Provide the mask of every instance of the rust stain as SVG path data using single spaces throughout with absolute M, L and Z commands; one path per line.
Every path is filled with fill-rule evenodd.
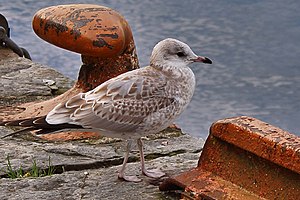
M 100 34 L 96 36 L 99 37 L 109 37 L 115 39 L 117 39 L 119 37 L 117 33 L 113 33 L 115 34 Z
M 102 47 L 106 47 L 110 49 L 113 49 L 113 46 L 109 45 L 103 38 L 97 38 L 97 40 L 92 41 L 93 46 L 100 47 L 101 48 Z
M 89 132 L 73 132 L 69 131 L 71 132 L 62 132 L 53 134 L 49 134 L 40 136 L 40 138 L 46 140 L 55 142 L 56 141 L 71 141 L 75 140 L 92 139 L 97 139 L 101 138 L 101 135 L 99 133 Z

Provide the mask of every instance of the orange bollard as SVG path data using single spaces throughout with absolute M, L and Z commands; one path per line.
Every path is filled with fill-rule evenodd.
M 294 135 L 256 119 L 249 117 L 238 117 L 218 121 L 211 126 L 210 133 L 199 160 L 197 168 L 193 169 L 178 176 L 167 179 L 160 186 L 161 190 L 183 189 L 185 193 L 195 199 L 299 199 L 300 195 L 300 137 Z
M 126 20 L 117 12 L 112 9 L 103 6 L 86 4 L 72 4 L 70 5 L 61 5 L 45 8 L 37 12 L 34 17 L 32 22 L 35 33 L 44 40 L 59 47 L 75 52 L 80 53 L 82 57 L 83 64 L 81 68 L 76 86 L 86 91 L 90 90 L 94 88 L 105 81 L 122 73 L 138 68 L 138 64 L 133 37 L 130 27 Z
M 54 6 L 42 9 L 35 14 L 32 22 L 35 33 L 40 37 L 50 43 L 62 48 L 81 54 L 83 63 L 79 72 L 78 80 L 72 88 L 63 94 L 47 101 L 39 102 L 32 102 L 17 106 L 20 108 L 25 108 L 24 112 L 18 113 L 21 109 L 15 112 L 11 111 L 12 114 L 7 116 L 3 120 L 13 120 L 22 119 L 46 115 L 51 110 L 60 102 L 65 100 L 81 92 L 85 92 L 94 88 L 105 81 L 120 74 L 134 69 L 139 68 L 133 37 L 130 27 L 126 20 L 117 12 L 112 9 L 103 6 L 87 4 L 72 4 L 68 5 L 62 5 Z

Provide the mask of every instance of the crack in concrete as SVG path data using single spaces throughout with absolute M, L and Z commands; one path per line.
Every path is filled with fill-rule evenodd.
M 180 149 L 178 150 L 166 153 L 152 153 L 145 156 L 145 160 L 152 160 L 157 158 L 169 156 L 169 157 L 179 155 L 177 154 L 182 154 L 187 152 L 187 151 L 183 149 Z
M 84 172 L 84 176 L 82 181 L 82 185 L 80 186 L 80 190 L 81 190 L 85 190 L 84 189 L 86 185 L 86 180 L 89 174 L 88 172 Z M 83 199 L 86 194 L 86 193 L 83 192 L 83 191 L 81 192 L 80 193 L 80 199 Z
M 45 149 L 44 151 L 48 152 L 49 153 L 60 154 L 66 156 L 72 156 L 81 157 L 94 158 L 91 156 L 85 155 L 78 153 L 80 152 L 75 151 L 65 148 L 54 148 L 50 149 Z

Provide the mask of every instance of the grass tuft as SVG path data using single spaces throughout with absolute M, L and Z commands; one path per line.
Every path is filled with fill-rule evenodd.
M 18 169 L 14 170 L 11 164 L 10 158 L 11 157 L 7 156 L 7 166 L 6 173 L 9 178 L 13 179 L 17 178 L 34 177 L 39 177 L 50 176 L 54 174 L 55 172 L 55 168 L 51 163 L 51 159 L 49 155 L 48 162 L 48 166 L 46 170 L 44 168 L 43 170 L 37 166 L 37 163 L 35 159 L 33 159 L 32 164 L 31 170 L 26 172 L 23 169 L 21 165 Z

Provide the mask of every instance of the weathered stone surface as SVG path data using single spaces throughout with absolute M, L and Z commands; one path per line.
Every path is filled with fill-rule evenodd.
M 108 143 L 96 142 L 100 140 L 89 140 L 68 142 L 52 143 L 29 141 L 13 137 L 15 138 L 7 138 L 3 140 L 0 140 L 0 175 L 5 175 L 6 163 L 5 161 L 8 155 L 12 164 L 15 168 L 21 165 L 23 169 L 29 169 L 32 165 L 32 160 L 34 159 L 40 161 L 39 166 L 46 168 L 48 164 L 48 157 L 51 157 L 52 166 L 59 166 L 64 165 L 66 170 L 68 168 L 75 170 L 83 168 L 86 169 L 90 168 L 94 166 L 98 167 L 118 165 L 122 163 L 125 145 L 125 141 L 116 140 L 120 142 L 110 142 Z M 202 139 L 193 138 L 187 135 L 182 135 L 178 137 L 171 137 L 145 141 L 145 159 L 153 159 L 159 157 L 173 156 L 174 155 L 188 153 L 194 153 L 198 156 L 203 143 Z M 135 150 L 130 156 L 130 161 L 136 161 L 140 158 Z M 0 127 L 0 135 L 6 134 L 12 131 L 5 127 Z M 105 142 L 110 140 L 101 140 Z
M 0 179 L 0 198 L 4 200 L 7 199 L 13 200 L 26 199 L 46 199 L 44 200 L 61 199 L 75 200 L 82 199 L 92 200 L 101 199 L 147 199 L 151 200 L 156 199 L 170 199 L 167 194 L 165 194 L 159 191 L 157 185 L 151 183 L 150 179 L 146 179 L 139 183 L 133 183 L 121 181 L 117 179 L 116 174 L 119 169 L 119 166 L 115 167 L 78 171 L 72 171 L 61 174 L 56 174 L 52 176 L 32 179 L 30 178 L 16 180 L 6 179 Z M 178 164 L 176 162 L 184 162 L 185 160 L 184 156 L 173 156 L 177 159 L 166 160 L 163 158 L 156 159 L 150 162 L 147 162 L 148 165 L 155 164 L 155 166 L 158 162 L 165 163 L 164 166 L 165 171 L 175 172 L 173 166 Z M 132 170 L 138 170 L 137 162 L 128 164 L 129 172 L 133 173 Z M 187 170 L 187 168 L 183 168 L 183 170 Z M 197 162 L 194 159 L 194 164 Z
M 20 96 L 26 98 L 27 97 L 39 99 L 38 96 L 52 96 L 63 92 L 72 87 L 74 81 L 64 76 L 55 70 L 33 62 L 27 59 L 18 57 L 18 56 L 9 50 L 0 48 L 0 66 L 0 104 L 6 105 L 7 101 L 11 101 L 16 97 L 20 98 Z
M 157 185 L 151 184 L 151 180 L 141 175 L 138 151 L 132 151 L 129 159 L 131 162 L 127 167 L 127 174 L 139 175 L 144 179 L 142 183 L 137 184 L 119 181 L 117 175 L 122 163 L 125 145 L 125 141 L 103 144 L 96 141 L 76 141 L 65 143 L 49 143 L 33 142 L 15 138 L 8 138 L 0 141 L 0 173 L 3 178 L 7 172 L 7 156 L 9 156 L 11 164 L 15 170 L 21 166 L 25 170 L 30 170 L 34 159 L 39 167 L 46 169 L 48 165 L 48 160 L 50 155 L 52 166 L 56 166 L 57 172 L 61 173 L 61 166 L 64 166 L 65 172 L 47 177 L 37 178 L 32 178 L 12 179 L 4 178 L 0 179 L 0 199 L 36 199 L 117 199 L 121 197 L 125 199 L 163 199 L 168 197 L 159 191 Z M 196 166 L 204 141 L 187 135 L 183 135 L 178 137 L 157 139 L 145 141 L 145 150 L 146 166 L 149 168 L 158 168 L 170 175 L 176 174 Z M 8 131 L 1 128 L 0 133 L 3 134 Z M 84 176 L 84 172 L 88 172 L 88 175 Z

